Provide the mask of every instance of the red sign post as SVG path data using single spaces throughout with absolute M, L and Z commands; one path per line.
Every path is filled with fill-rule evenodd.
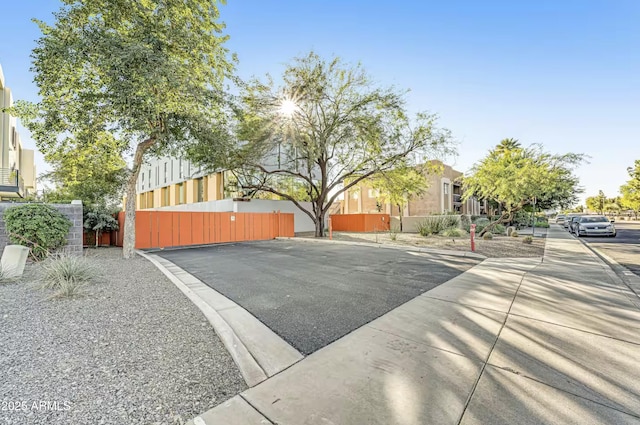
M 475 252 L 475 238 L 476 224 L 471 224 L 470 227 L 470 235 L 471 251 L 474 252 Z

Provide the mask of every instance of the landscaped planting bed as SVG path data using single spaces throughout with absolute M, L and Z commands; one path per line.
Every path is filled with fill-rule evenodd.
M 37 274 L 40 264 L 29 265 L 25 276 L 17 282 L 0 284 L 0 410 L 0 424 L 181 424 L 245 389 L 245 384 L 236 366 L 204 316 L 172 283 L 149 262 L 141 258 L 123 260 L 119 248 L 88 249 L 88 261 L 100 272 L 101 278 L 82 289 L 82 296 L 52 298 L 53 290 L 40 289 Z

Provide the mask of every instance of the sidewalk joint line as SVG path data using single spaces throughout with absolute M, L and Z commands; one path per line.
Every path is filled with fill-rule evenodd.
M 252 408 L 268 421 L 269 421 L 269 423 L 273 425 L 277 425 L 278 423 L 274 420 L 273 420 L 259 409 L 252 403 L 241 393 L 237 394 Z
M 611 339 L 622 342 L 640 346 L 640 342 L 635 342 L 608 335 L 603 334 L 585 330 L 566 325 L 535 318 L 519 314 L 511 313 L 510 316 L 518 317 L 530 320 L 544 323 L 576 331 L 606 338 Z
M 507 313 L 504 311 L 491 308 L 483 307 L 471 304 L 463 303 L 446 299 L 440 298 L 434 296 L 430 296 L 427 292 L 425 292 L 418 297 L 423 296 L 427 298 L 439 301 L 446 302 L 463 306 L 473 308 L 477 308 L 479 309 L 488 311 L 501 313 L 506 315 Z
M 503 322 L 497 334 L 489 352 L 481 367 L 480 373 L 479 374 L 471 389 L 470 393 L 466 401 L 459 419 L 455 424 L 460 425 L 468 408 L 479 383 L 485 371 L 490 358 L 500 338 L 500 336 L 507 323 L 511 310 L 526 276 L 528 274 L 540 266 L 543 263 L 541 262 L 531 269 L 526 271 L 523 273 L 508 310 L 505 315 Z
M 557 390 L 573 396 L 602 406 L 619 412 L 633 417 L 640 418 L 640 414 L 636 414 L 635 412 L 630 412 L 622 410 L 616 407 L 611 406 L 598 401 L 552 385 L 530 376 L 523 374 L 514 372 L 512 369 L 505 367 L 498 366 L 490 363 L 488 365 L 492 367 L 512 374 L 523 378 L 528 379 L 543 385 Z

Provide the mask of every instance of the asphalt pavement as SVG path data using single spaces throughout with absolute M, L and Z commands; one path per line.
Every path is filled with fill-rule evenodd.
M 318 425 L 391 425 L 426 424 L 475 425 L 640 424 L 640 301 L 596 255 L 568 233 L 553 225 L 548 232 L 544 258 L 489 259 L 363 326 L 194 419 L 189 425 L 245 424 Z
M 615 223 L 617 234 L 616 238 L 598 237 L 585 237 L 581 239 L 589 245 L 601 251 L 613 259 L 618 263 L 634 273 L 640 277 L 640 222 L 624 222 L 620 221 Z
M 446 282 L 477 264 L 480 259 L 337 244 L 316 244 L 282 240 L 221 245 L 188 249 L 158 251 L 155 254 L 172 262 L 244 308 L 303 354 L 312 353 L 408 301 Z

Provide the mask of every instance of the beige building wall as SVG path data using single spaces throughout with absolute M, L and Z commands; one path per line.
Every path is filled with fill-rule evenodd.
M 427 174 L 429 186 L 423 195 L 408 202 L 403 213 L 404 216 L 423 216 L 448 212 L 458 212 L 468 214 L 479 214 L 479 205 L 474 199 L 463 203 L 461 199 L 462 191 L 460 180 L 463 174 L 449 166 L 435 160 L 434 165 L 440 165 L 443 171 L 438 174 Z M 346 214 L 383 212 L 392 215 L 399 215 L 398 206 L 386 204 L 380 205 L 377 192 L 368 186 L 365 181 L 345 191 L 342 206 L 342 213 Z

